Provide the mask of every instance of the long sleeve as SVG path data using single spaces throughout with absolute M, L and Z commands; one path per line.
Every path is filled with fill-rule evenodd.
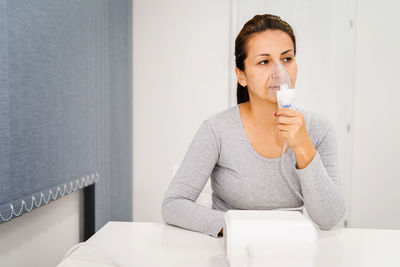
M 343 216 L 345 211 L 345 205 L 341 193 L 340 184 L 338 176 L 337 159 L 337 144 L 334 130 L 332 126 L 327 124 L 321 127 L 324 131 L 315 145 L 317 152 L 313 159 L 305 169 L 296 169 L 301 184 L 304 201 L 307 211 L 311 219 L 323 230 L 329 230 L 338 223 Z
M 224 224 L 224 212 L 202 206 L 196 203 L 198 197 L 204 187 L 218 160 L 219 156 L 219 146 L 218 141 L 214 133 L 206 121 L 201 126 L 191 144 L 180 167 L 173 179 L 165 195 L 162 207 L 162 213 L 163 219 L 166 223 L 199 232 L 216 237 Z

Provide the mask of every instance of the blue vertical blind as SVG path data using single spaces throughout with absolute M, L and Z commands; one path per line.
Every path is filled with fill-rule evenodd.
M 132 214 L 132 34 L 132 2 L 127 0 L 66 0 L 62 1 L 46 0 L 0 0 L 0 223 L 6 222 L 44 204 L 96 182 L 96 229 L 110 220 L 132 220 Z

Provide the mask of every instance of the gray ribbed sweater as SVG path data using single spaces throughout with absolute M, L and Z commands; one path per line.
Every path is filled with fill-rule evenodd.
M 239 104 L 213 116 L 204 121 L 194 138 L 179 169 L 173 179 L 165 195 L 162 208 L 163 219 L 166 223 L 207 234 L 216 237 L 224 224 L 224 212 L 230 209 L 263 210 L 300 207 L 303 203 L 291 190 L 282 175 L 280 168 L 281 158 L 266 158 L 255 151 L 246 135 L 240 115 Z M 283 157 L 282 162 L 287 178 L 292 185 L 304 198 L 304 204 L 311 219 L 322 229 L 330 229 L 341 219 L 344 213 L 344 204 L 340 191 L 337 164 L 337 152 L 335 135 L 332 127 L 323 117 L 313 113 L 301 111 L 304 116 L 308 133 L 317 151 L 316 155 L 306 168 L 300 170 L 296 168 L 296 162 L 294 152 L 289 148 Z M 211 178 L 212 196 L 212 208 L 205 207 L 195 203 L 209 177 Z

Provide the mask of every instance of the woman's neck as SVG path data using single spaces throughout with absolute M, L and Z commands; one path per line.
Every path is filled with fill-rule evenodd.
M 246 111 L 247 112 L 249 117 L 256 125 L 269 128 L 274 124 L 276 124 L 276 118 L 274 115 L 278 109 L 277 105 L 273 103 L 269 102 L 249 101 L 245 103 L 244 103 Z

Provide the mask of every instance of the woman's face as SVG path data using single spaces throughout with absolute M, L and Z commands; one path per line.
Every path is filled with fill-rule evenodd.
M 247 42 L 247 57 L 244 62 L 245 70 L 243 71 L 236 69 L 239 83 L 243 86 L 247 86 L 250 94 L 250 98 L 256 98 L 267 101 L 272 103 L 276 103 L 276 96 L 267 93 L 270 80 L 270 75 L 272 67 L 275 64 L 282 63 L 289 75 L 292 88 L 295 88 L 295 84 L 297 75 L 297 66 L 294 55 L 294 45 L 289 35 L 283 31 L 277 30 L 268 30 L 266 31 L 254 34 Z

